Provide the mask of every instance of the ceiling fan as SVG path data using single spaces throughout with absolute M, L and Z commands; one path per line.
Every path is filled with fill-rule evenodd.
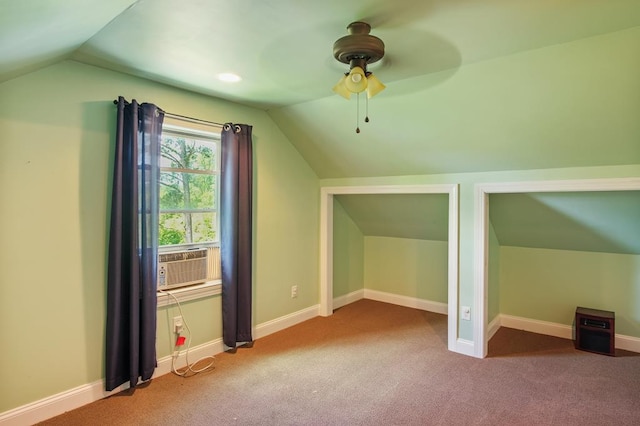
M 333 88 L 333 91 L 347 99 L 354 93 L 358 95 L 358 111 L 359 109 L 359 93 L 367 91 L 367 110 L 368 108 L 368 99 L 381 92 L 386 87 L 367 69 L 367 65 L 374 63 L 383 58 L 385 51 L 385 46 L 382 40 L 370 34 L 371 27 L 367 22 L 357 21 L 346 26 L 349 34 L 335 41 L 333 47 L 333 54 L 336 60 L 349 65 L 349 71 L 344 74 Z M 364 121 L 369 123 L 368 111 Z M 357 124 L 356 133 L 361 132 Z

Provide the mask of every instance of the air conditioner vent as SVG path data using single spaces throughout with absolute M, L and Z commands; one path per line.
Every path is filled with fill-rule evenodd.
M 194 250 L 189 250 L 159 254 L 158 273 L 158 289 L 165 290 L 200 283 L 207 281 L 207 267 L 208 263 L 207 256 L 207 249 L 198 249 Z

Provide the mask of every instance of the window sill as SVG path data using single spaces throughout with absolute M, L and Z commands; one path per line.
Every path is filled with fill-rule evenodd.
M 176 303 L 176 299 L 180 303 L 212 296 L 221 294 L 221 279 L 200 284 L 173 290 L 157 291 L 157 307 L 161 307 L 173 305 Z M 175 297 L 171 297 L 172 294 Z

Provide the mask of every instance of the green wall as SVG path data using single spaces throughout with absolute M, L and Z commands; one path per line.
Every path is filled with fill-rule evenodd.
M 118 95 L 154 103 L 169 112 L 220 122 L 231 121 L 253 125 L 255 165 L 254 232 L 254 325 L 318 304 L 318 241 L 319 195 L 318 178 L 265 112 L 71 61 L 65 61 L 0 84 L 0 141 L 2 148 L 0 159 L 0 280 L 0 340 L 6 343 L 0 366 L 0 413 L 103 378 L 108 212 L 110 205 L 110 182 L 115 122 L 115 107 L 112 102 Z M 185 317 L 194 333 L 194 345 L 220 338 L 220 297 L 215 296 L 185 304 Z M 160 308 L 158 319 L 158 355 L 162 357 L 170 352 L 168 319 L 176 314 L 175 308 Z M 298 285 L 298 298 L 290 298 L 290 286 Z
M 448 242 L 400 238 L 387 237 L 365 236 L 365 249 L 364 276 L 365 288 L 434 302 L 447 303 L 448 287 L 447 276 Z
M 489 226 L 489 232 L 488 265 L 488 292 L 487 313 L 488 323 L 494 320 L 500 313 L 500 246 L 492 223 L 490 221 Z
M 572 325 L 577 306 L 614 311 L 616 315 L 616 333 L 640 338 L 640 255 L 604 253 L 500 246 L 500 313 L 568 325 Z
M 344 209 L 341 203 L 334 198 L 333 224 L 333 296 L 336 297 L 344 296 L 364 288 L 364 237 L 361 231 Z

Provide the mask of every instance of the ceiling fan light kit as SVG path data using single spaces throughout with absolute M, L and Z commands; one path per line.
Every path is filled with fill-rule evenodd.
M 345 73 L 334 87 L 333 91 L 349 100 L 352 93 L 358 94 L 367 91 L 367 100 L 384 90 L 385 86 L 367 69 L 367 65 L 374 63 L 383 58 L 385 46 L 381 39 L 369 34 L 372 28 L 368 23 L 357 21 L 347 25 L 348 35 L 340 38 L 333 44 L 333 53 L 336 60 L 349 65 L 349 72 Z M 369 122 L 368 113 L 364 122 Z M 355 132 L 360 133 L 358 124 Z M 358 111 L 359 109 L 359 95 L 358 97 Z
M 367 79 L 364 70 L 357 66 L 351 69 L 347 77 L 343 83 L 348 91 L 354 93 L 358 93 L 362 92 L 367 89 Z
M 368 82 L 367 87 L 367 97 L 370 98 L 374 96 L 380 92 L 385 89 L 386 86 L 381 82 L 372 74 L 370 74 L 367 78 Z

